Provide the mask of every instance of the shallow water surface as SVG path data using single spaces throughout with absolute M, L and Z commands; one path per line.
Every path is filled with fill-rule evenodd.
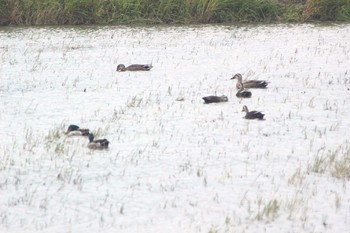
M 1 125 L 0 160 L 0 231 L 11 232 L 138 232 L 285 232 L 350 232 L 350 187 L 348 170 L 338 169 L 341 164 L 349 165 L 350 111 L 350 25 L 307 25 L 152 27 L 80 27 L 0 28 L 0 121 Z M 108 138 L 111 148 L 101 151 L 92 151 L 87 148 L 88 139 L 83 137 L 65 137 L 64 132 L 70 123 L 93 130 L 97 138 Z M 271 81 L 267 89 L 252 89 L 252 99 L 236 99 L 235 81 L 229 79 L 236 73 L 241 73 L 244 78 Z M 146 63 L 154 65 L 150 72 L 116 72 L 116 65 L 121 64 Z M 266 121 L 247 121 L 241 111 L 245 104 L 249 109 L 263 111 Z M 208 95 L 228 95 L 228 103 L 203 104 L 202 97 Z M 184 101 L 175 101 L 180 96 Z

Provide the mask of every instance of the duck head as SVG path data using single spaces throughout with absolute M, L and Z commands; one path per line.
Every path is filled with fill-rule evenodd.
M 221 98 L 221 101 L 226 102 L 228 101 L 228 97 L 224 95 L 223 95 L 219 98 Z
M 116 71 L 121 72 L 126 71 L 126 68 L 124 64 L 119 64 L 117 67 Z
M 248 106 L 244 105 L 242 111 L 243 112 L 249 113 L 247 112 L 249 112 L 247 107 Z
M 75 125 L 69 125 L 69 126 L 65 134 L 68 134 L 69 132 L 76 131 L 79 129 L 79 126 Z
M 236 79 L 241 82 L 242 80 L 242 75 L 239 73 L 235 74 L 231 79 L 232 81 L 232 79 Z

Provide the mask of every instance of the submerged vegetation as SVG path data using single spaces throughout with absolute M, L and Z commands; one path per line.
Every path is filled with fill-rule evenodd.
M 302 22 L 315 20 L 326 21 L 350 21 L 350 0 L 0 0 L 0 25 L 46 25 L 79 24 L 146 23 L 148 24 L 163 23 L 218 23 L 241 22 L 273 22 L 277 21 L 286 22 Z

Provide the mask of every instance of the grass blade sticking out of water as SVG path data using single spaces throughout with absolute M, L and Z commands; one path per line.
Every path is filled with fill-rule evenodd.
M 339 148 L 333 153 L 336 153 L 337 159 L 332 166 L 331 173 L 333 177 L 340 178 L 350 179 L 350 147 L 348 143 L 341 148 Z
M 308 165 L 308 170 L 312 172 L 323 174 L 326 172 L 330 172 L 331 176 L 338 178 L 342 178 L 349 179 L 350 177 L 350 148 L 349 143 L 347 140 L 345 143 L 339 146 L 333 151 L 329 151 L 327 154 L 323 155 L 318 155 L 314 158 L 313 163 Z
M 326 171 L 328 164 L 329 166 L 327 159 L 327 157 L 320 156 L 316 156 L 313 162 L 312 166 L 309 167 L 309 170 L 313 171 L 311 172 L 320 173 L 324 173 Z
M 276 218 L 278 214 L 278 212 L 280 208 L 280 202 L 277 201 L 279 200 L 273 199 L 266 204 L 262 210 L 259 210 L 259 211 L 256 216 L 256 219 L 260 221 L 264 219 L 268 219 L 272 220 Z

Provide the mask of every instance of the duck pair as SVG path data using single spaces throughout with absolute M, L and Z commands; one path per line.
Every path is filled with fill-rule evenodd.
M 152 69 L 150 68 L 154 67 L 150 64 L 133 64 L 126 67 L 124 64 L 119 64 L 117 67 L 116 71 L 120 72 L 131 71 L 148 71 Z
M 88 146 L 88 148 L 93 149 L 107 149 L 109 145 L 109 141 L 106 139 L 100 139 L 94 140 L 94 136 L 90 131 L 89 129 L 81 129 L 79 126 L 75 125 L 70 125 L 65 133 L 65 134 L 69 136 L 88 136 L 89 141 Z

